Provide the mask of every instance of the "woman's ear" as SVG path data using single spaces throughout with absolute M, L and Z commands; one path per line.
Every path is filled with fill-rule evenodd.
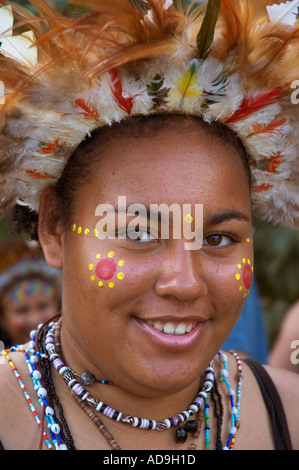
M 39 239 L 47 264 L 52 267 L 58 269 L 62 269 L 63 265 L 63 242 L 65 226 L 64 225 L 61 212 L 59 211 L 57 197 L 54 188 L 47 188 L 42 194 L 40 202 L 38 229 Z

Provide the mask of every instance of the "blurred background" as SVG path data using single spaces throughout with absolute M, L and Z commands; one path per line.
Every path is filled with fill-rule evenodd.
M 282 321 L 290 307 L 299 299 L 299 231 L 274 227 L 268 223 L 262 222 L 255 229 L 254 241 L 255 243 L 255 271 L 257 284 L 259 292 L 259 301 L 266 328 L 267 335 L 270 349 L 277 337 Z M 67 5 L 67 0 L 48 0 L 48 3 L 58 9 L 72 16 L 82 14 L 85 10 L 78 6 Z M 11 237 L 9 217 L 0 219 L 0 243 Z M 20 0 L 14 0 L 18 3 L 32 8 L 29 2 Z M 257 4 L 263 6 L 263 0 L 258 0 Z M 189 0 L 182 0 L 185 5 L 189 4 Z M 272 3 L 282 3 L 279 0 Z

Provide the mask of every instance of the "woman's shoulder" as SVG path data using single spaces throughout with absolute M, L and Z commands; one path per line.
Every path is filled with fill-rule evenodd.
M 240 422 L 241 426 L 238 435 L 237 447 L 241 449 L 252 450 L 262 449 L 269 450 L 280 448 L 286 449 L 288 448 L 299 449 L 299 410 L 297 410 L 297 405 L 299 397 L 299 375 L 291 372 L 263 365 L 251 360 L 242 360 L 242 371 L 243 381 L 241 397 Z M 229 364 L 231 375 L 234 371 L 234 364 L 230 359 Z
M 282 402 L 293 446 L 294 449 L 299 450 L 299 409 L 298 405 L 299 399 L 299 374 L 290 371 L 269 366 L 265 366 L 265 368 L 272 380 L 276 388 Z
M 0 356 L 0 407 L 4 407 L 8 396 L 10 397 L 15 395 L 16 391 L 18 388 L 18 376 L 19 374 L 18 369 L 23 369 L 21 362 L 21 358 L 19 353 L 10 351 L 3 351 Z
M 268 365 L 257 365 L 256 373 L 253 375 L 261 391 L 270 419 L 272 422 L 273 432 L 277 434 L 282 443 L 287 442 L 289 433 L 292 448 L 298 450 L 299 448 L 299 410 L 298 406 L 299 394 L 299 374 L 283 369 L 276 368 Z
M 32 443 L 36 441 L 38 435 L 38 427 L 35 422 L 36 421 L 33 415 L 33 407 L 37 408 L 38 406 L 30 374 L 26 364 L 26 360 L 23 352 L 10 352 L 0 354 L 0 414 L 1 418 L 0 433 L 0 439 L 5 449 L 18 449 L 29 448 Z

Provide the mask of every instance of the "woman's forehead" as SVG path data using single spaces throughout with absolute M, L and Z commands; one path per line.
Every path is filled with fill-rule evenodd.
M 138 203 L 146 205 L 163 202 L 167 204 L 189 204 L 199 203 L 207 205 L 216 204 L 218 212 L 223 206 L 231 208 L 232 202 L 236 210 L 236 199 L 243 201 L 243 205 L 250 205 L 250 191 L 248 179 L 244 165 L 238 152 L 230 143 L 225 144 L 221 139 L 214 139 L 196 124 L 189 122 L 188 133 L 177 126 L 164 126 L 149 136 L 145 135 L 133 136 L 129 134 L 119 136 L 106 142 L 99 152 L 99 160 L 92 173 L 89 186 L 82 190 L 95 204 L 99 203 L 116 205 L 119 196 L 126 196 L 128 204 Z

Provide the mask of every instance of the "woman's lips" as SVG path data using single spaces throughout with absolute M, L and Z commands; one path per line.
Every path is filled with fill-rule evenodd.
M 153 341 L 163 347 L 178 349 L 178 350 L 187 348 L 193 345 L 196 341 L 202 330 L 205 321 L 195 321 L 187 320 L 189 321 L 169 320 L 145 320 L 137 318 L 138 323 L 146 333 L 148 333 Z

